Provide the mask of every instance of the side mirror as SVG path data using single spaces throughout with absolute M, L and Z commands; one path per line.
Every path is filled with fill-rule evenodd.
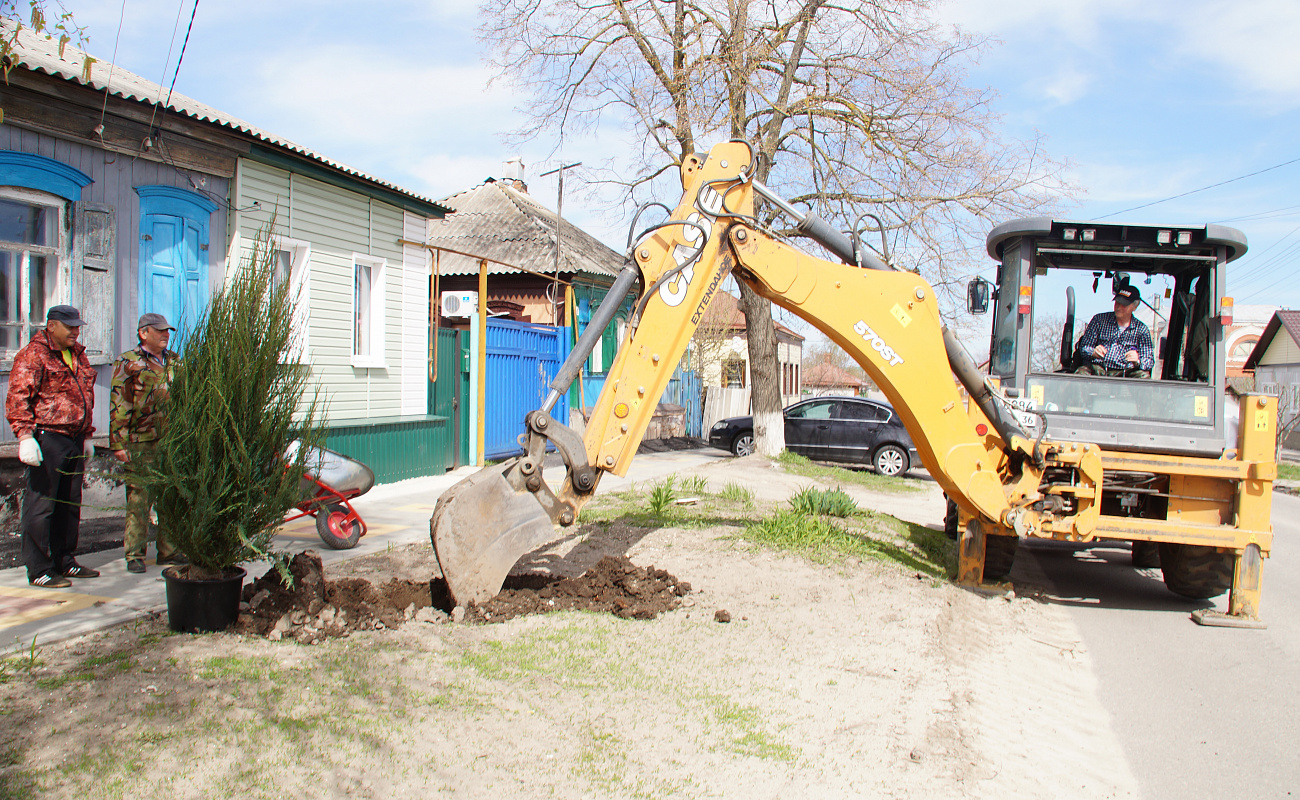
M 977 276 L 968 283 L 967 309 L 970 314 L 981 315 L 987 312 L 989 307 L 990 283 L 983 278 Z
M 1128 273 L 1120 272 L 1116 272 L 1112 278 L 1112 295 L 1116 293 L 1123 287 L 1131 285 L 1130 275 Z

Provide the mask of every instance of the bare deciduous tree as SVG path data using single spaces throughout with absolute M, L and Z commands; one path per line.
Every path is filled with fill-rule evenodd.
M 531 125 L 519 135 L 566 134 L 595 128 L 607 118 L 640 136 L 640 148 L 609 166 L 610 182 L 628 189 L 633 202 L 655 192 L 655 182 L 710 140 L 745 139 L 754 144 L 758 158 L 757 178 L 847 229 L 856 225 L 860 209 L 880 215 L 900 266 L 919 269 L 941 292 L 964 277 L 970 242 L 981 242 L 989 221 L 1042 210 L 1062 187 L 1059 166 L 1045 157 L 1038 142 L 1007 142 L 999 134 L 989 92 L 965 86 L 964 63 L 984 45 L 982 40 L 931 23 L 928 0 L 867 0 L 847 4 L 813 0 L 488 0 L 483 9 L 482 37 L 491 44 L 495 68 L 530 91 Z M 742 284 L 742 306 L 748 322 L 757 451 L 772 455 L 784 448 L 775 333 L 769 304 Z
M 47 0 L 0 0 L 0 17 L 5 21 L 0 34 L 0 67 L 6 84 L 11 70 L 22 55 L 16 52 L 19 48 L 19 34 L 25 27 L 48 40 L 58 39 L 58 53 L 61 58 L 68 43 L 74 43 L 84 51 L 87 39 L 84 28 L 77 25 L 71 12 L 67 11 L 58 0 L 54 0 L 59 7 L 51 19 Z M 83 81 L 89 82 L 91 69 L 96 60 L 88 55 L 83 55 Z M 27 16 L 31 23 L 26 26 L 20 21 L 20 14 Z

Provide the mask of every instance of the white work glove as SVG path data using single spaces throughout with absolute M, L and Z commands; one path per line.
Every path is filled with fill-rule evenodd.
M 84 455 L 87 460 L 94 458 L 95 454 L 95 446 L 93 441 L 90 437 L 86 437 L 83 442 Z
M 27 465 L 35 467 L 41 465 L 43 459 L 41 447 L 34 437 L 27 437 L 20 440 L 19 447 L 19 457 L 20 461 Z

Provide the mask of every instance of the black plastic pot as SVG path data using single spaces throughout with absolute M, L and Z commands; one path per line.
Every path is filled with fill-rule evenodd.
M 212 580 L 194 580 L 180 577 L 175 574 L 175 567 L 170 567 L 162 572 L 165 581 L 169 623 L 171 629 L 180 632 L 214 632 L 224 630 L 234 624 L 238 618 L 242 587 L 246 571 L 237 567 L 231 569 L 224 578 Z

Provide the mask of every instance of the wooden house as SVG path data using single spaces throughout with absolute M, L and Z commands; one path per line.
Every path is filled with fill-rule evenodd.
M 6 382 L 13 355 L 43 323 L 47 307 L 62 303 L 77 305 L 89 323 L 81 339 L 99 372 L 94 410 L 98 434 L 107 434 L 109 376 L 115 356 L 136 345 L 136 321 L 143 312 L 160 312 L 180 328 L 172 343 L 175 349 L 261 227 L 272 225 L 283 279 L 297 289 L 303 345 L 295 355 L 326 399 L 331 444 L 370 463 L 383 481 L 445 469 L 429 449 L 444 422 L 428 415 L 429 382 L 427 376 L 430 258 L 425 246 L 429 222 L 448 211 L 435 201 L 354 169 L 105 62 L 95 62 L 86 81 L 81 53 L 23 30 L 6 86 L 0 92 L 0 267 L 0 300 L 0 385 Z M 6 425 L 0 438 L 13 439 Z

